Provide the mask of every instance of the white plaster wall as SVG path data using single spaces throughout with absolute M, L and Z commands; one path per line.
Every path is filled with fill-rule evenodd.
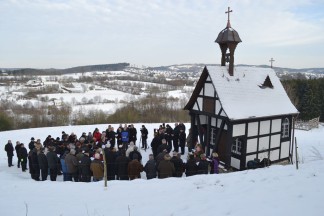
M 259 158 L 261 162 L 264 158 L 268 158 L 268 152 L 262 152 L 264 153 L 259 153 L 258 156 L 258 160 Z
M 270 152 L 270 160 L 273 161 L 279 160 L 279 149 L 271 151 Z
M 260 124 L 260 135 L 269 134 L 270 132 L 270 120 L 266 120 L 268 121 L 261 121 Z
M 199 95 L 202 96 L 203 96 L 203 88 L 202 88 Z
M 256 158 L 256 154 L 251 155 L 247 156 L 246 157 L 246 162 L 245 167 L 247 167 L 247 162 L 251 160 L 254 160 Z
M 195 110 L 199 111 L 196 101 L 193 107 L 193 110 Z
M 272 124 L 271 131 L 273 133 L 282 131 L 281 130 L 281 119 L 274 119 L 276 120 L 272 120 Z
M 225 110 L 223 110 L 220 115 L 226 117 L 227 117 L 226 113 L 223 111 Z
M 268 137 L 263 137 L 259 138 L 259 151 L 260 151 L 264 150 L 269 149 L 269 137 L 267 136 Z
M 243 124 L 239 124 L 233 125 L 233 137 L 235 137 L 245 135 L 245 125 L 246 125 L 244 122 Z
M 216 100 L 215 113 L 216 114 L 218 114 L 221 109 L 221 105 L 219 101 L 220 100 Z
M 279 134 L 277 135 L 275 135 L 271 136 L 271 146 L 269 147 L 274 148 L 281 146 L 280 145 L 280 136 L 282 135 Z
M 231 166 L 237 169 L 240 169 L 240 160 L 239 160 L 235 158 L 231 157 Z
M 252 122 L 248 124 L 248 137 L 254 136 L 258 135 L 258 122 Z
M 221 124 L 223 120 L 219 119 L 217 122 L 217 128 L 220 128 Z
M 215 127 L 216 127 L 216 118 L 211 118 L 211 125 Z
M 199 97 L 197 99 L 198 104 L 200 109 L 202 110 L 203 106 L 203 98 Z
M 200 120 L 200 124 L 207 124 L 208 123 L 207 120 L 207 116 L 201 115 L 199 115 Z
M 246 153 L 256 152 L 257 150 L 257 138 L 253 139 L 248 139 L 247 142 L 247 146 Z
M 214 96 L 214 88 L 212 84 L 210 83 L 205 83 L 205 96 L 215 97 Z
M 285 158 L 287 158 L 289 155 L 289 147 L 290 141 L 286 141 L 288 142 L 283 142 L 281 145 L 281 152 L 280 159 Z

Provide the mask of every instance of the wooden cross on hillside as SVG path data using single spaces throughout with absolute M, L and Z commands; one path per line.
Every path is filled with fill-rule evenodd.
M 230 22 L 230 13 L 234 11 L 230 10 L 230 7 L 228 7 L 228 9 L 225 13 L 229 14 L 228 15 L 228 20 L 227 27 L 231 27 Z
M 272 58 L 268 61 L 271 62 L 271 68 L 273 68 L 273 62 L 276 61 Z

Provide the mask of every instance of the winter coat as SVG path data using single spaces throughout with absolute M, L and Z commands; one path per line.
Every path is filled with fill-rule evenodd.
M 197 165 L 195 159 L 189 159 L 187 162 L 185 167 L 186 169 L 185 174 L 186 172 L 186 176 L 190 176 L 198 174 L 197 173 Z
M 32 165 L 32 167 L 35 172 L 39 172 L 40 169 L 38 159 L 37 150 L 35 147 L 30 153 L 30 161 Z
M 158 154 L 162 152 L 164 151 L 162 150 L 169 150 L 169 148 L 167 144 L 163 144 L 159 146 L 157 150 L 157 152 Z
M 39 168 L 42 170 L 47 170 L 48 168 L 48 163 L 46 155 L 42 152 L 39 152 L 38 157 Z
M 110 131 L 107 133 L 107 137 L 112 146 L 113 148 L 116 142 L 116 133 L 114 131 Z
M 59 159 L 57 155 L 54 151 L 50 150 L 46 155 L 49 169 L 57 169 L 59 161 Z
M 171 158 L 171 162 L 174 164 L 175 170 L 174 177 L 182 177 L 183 171 L 184 171 L 184 167 L 182 159 L 178 158 L 180 157 L 174 156 Z
M 18 158 L 20 157 L 18 153 L 20 148 L 21 148 L 21 144 L 19 144 L 15 146 L 15 148 L 16 154 Z
M 105 148 L 104 151 L 106 159 L 107 175 L 108 180 L 115 180 L 115 176 L 116 174 L 115 170 L 116 164 L 115 166 L 116 157 L 116 153 L 109 149 L 110 148 Z
M 129 141 L 129 132 L 127 131 L 122 131 L 121 134 L 121 141 L 124 143 L 128 143 Z
M 183 132 L 180 132 L 179 137 L 179 144 L 182 148 L 183 147 L 185 146 L 186 138 L 186 134 L 183 130 Z
M 12 144 L 13 143 L 7 143 L 5 146 L 4 150 L 7 152 L 7 156 L 9 157 L 14 156 L 13 151 L 14 153 L 14 148 Z
M 145 128 L 145 127 L 141 129 L 141 133 L 142 139 L 147 139 L 148 135 L 148 131 L 147 128 Z
M 28 146 L 30 150 L 33 150 L 35 147 L 35 142 L 33 141 L 31 141 Z
M 129 141 L 134 141 L 134 143 L 137 139 L 137 132 L 136 128 L 130 128 L 129 131 Z
M 213 158 L 210 164 L 211 166 L 210 174 L 218 174 L 219 172 L 219 159 L 217 158 Z
M 156 166 L 158 167 L 160 162 L 165 159 L 164 158 L 164 157 L 167 153 L 163 151 L 164 152 L 159 153 L 156 157 Z
M 104 176 L 104 164 L 102 163 L 103 162 L 97 159 L 95 159 L 91 162 L 90 169 L 92 172 L 93 173 L 93 177 L 97 179 L 102 179 Z
M 65 163 L 67 167 L 67 171 L 69 171 L 66 173 L 77 173 L 78 169 L 78 162 L 76 156 L 69 153 L 65 157 Z
M 96 141 L 100 141 L 101 139 L 101 133 L 99 131 L 95 131 L 93 134 L 93 138 L 96 138 Z
M 130 161 L 131 160 L 127 157 L 122 155 L 122 156 L 117 157 L 116 160 L 116 173 L 119 180 L 128 180 L 128 165 Z
M 198 165 L 197 168 L 197 174 L 208 174 L 209 162 L 205 160 L 200 160 Z
M 23 161 L 27 160 L 28 154 L 27 149 L 25 147 L 21 147 L 18 152 L 19 158 L 25 160 Z
M 81 159 L 79 163 L 79 173 L 80 179 L 78 179 L 82 182 L 90 182 L 91 180 L 92 173 L 90 169 L 91 161 L 90 157 L 86 155 L 84 155 Z
M 157 174 L 156 165 L 155 160 L 148 160 L 146 164 L 145 165 L 144 170 L 146 173 L 147 179 L 149 179 L 156 178 Z
M 136 159 L 135 159 L 130 162 L 129 161 L 128 168 L 128 175 L 131 181 L 132 180 L 137 178 L 141 178 L 141 177 L 140 173 L 143 172 L 143 165 Z
M 169 160 L 162 160 L 159 164 L 158 166 L 159 178 L 165 178 L 172 177 L 175 172 L 175 168 L 173 163 Z

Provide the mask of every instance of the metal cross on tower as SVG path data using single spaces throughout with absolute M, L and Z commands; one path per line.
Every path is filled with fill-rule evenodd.
M 230 7 L 228 7 L 228 9 L 225 13 L 229 14 L 228 15 L 228 19 L 227 26 L 228 28 L 231 27 L 230 22 L 230 13 L 234 11 L 230 10 Z
M 268 61 L 271 62 L 271 68 L 273 68 L 273 62 L 276 61 L 272 58 Z

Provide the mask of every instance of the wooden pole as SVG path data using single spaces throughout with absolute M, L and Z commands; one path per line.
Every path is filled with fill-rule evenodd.
M 297 149 L 298 149 L 297 145 L 297 141 L 295 137 L 295 150 L 296 164 L 296 168 L 298 171 L 298 162 L 299 164 L 298 159 L 298 154 Z
M 104 187 L 107 187 L 107 165 L 106 160 L 105 151 L 103 151 L 103 155 L 104 165 Z
M 295 118 L 294 117 L 292 118 L 293 124 L 292 141 L 291 152 L 291 154 L 290 158 L 291 162 L 292 165 L 293 163 L 293 154 L 294 148 L 295 134 Z

